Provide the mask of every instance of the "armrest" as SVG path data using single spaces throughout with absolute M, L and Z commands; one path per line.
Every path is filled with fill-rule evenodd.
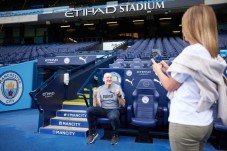
M 157 90 L 156 89 L 154 95 L 157 100 L 159 98 L 159 94 Z
M 132 105 L 129 105 L 127 108 L 127 121 L 131 123 L 131 119 L 133 114 L 133 109 Z
M 163 107 L 162 111 L 163 110 L 164 117 L 163 118 L 163 122 L 164 126 L 168 126 L 168 123 L 169 111 L 167 107 Z

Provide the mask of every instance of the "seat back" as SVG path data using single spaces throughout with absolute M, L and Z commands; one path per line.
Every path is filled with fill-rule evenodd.
M 136 100 L 133 104 L 134 113 L 135 117 L 140 118 L 155 118 L 156 113 L 155 106 L 158 104 L 155 101 L 155 99 L 153 95 L 151 95 L 139 94 L 137 101 Z
M 109 64 L 109 68 L 123 68 L 123 67 L 120 63 L 114 62 L 113 64 Z
M 142 63 L 142 60 L 139 58 L 135 58 L 131 61 L 133 61 L 133 63 Z
M 153 81 L 150 79 L 141 79 L 137 85 L 135 91 L 134 89 L 133 95 L 137 95 L 138 97 L 138 94 L 141 94 L 154 95 L 156 98 L 160 96 L 159 95 L 157 91 Z
M 126 68 L 124 67 L 126 67 L 126 63 L 125 63 L 124 59 L 119 58 L 114 62 L 119 63 L 120 63 L 122 67 Z
M 133 93 L 133 106 L 134 116 L 138 118 L 155 118 L 158 106 L 158 103 L 159 95 L 152 80 L 150 79 L 141 79 L 138 84 L 136 88 Z
M 138 69 L 143 68 L 143 63 L 141 62 L 133 62 L 130 64 L 130 68 L 140 68 Z

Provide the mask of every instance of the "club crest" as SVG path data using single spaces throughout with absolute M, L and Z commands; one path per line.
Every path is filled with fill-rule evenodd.
M 0 89 L 1 87 L 0 96 L 0 102 L 5 105 L 12 105 L 16 103 L 20 98 L 22 94 L 23 90 L 23 83 L 21 78 L 17 73 L 13 72 L 4 72 L 0 77 Z
M 119 83 L 120 85 L 121 81 L 121 76 L 116 72 L 111 72 L 113 82 Z

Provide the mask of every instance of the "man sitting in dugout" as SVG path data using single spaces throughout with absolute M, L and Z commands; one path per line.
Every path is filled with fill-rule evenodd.
M 98 136 L 98 134 L 96 130 L 96 118 L 99 117 L 105 117 L 109 118 L 113 131 L 113 135 L 111 140 L 111 144 L 113 145 L 118 143 L 118 130 L 120 123 L 120 118 L 119 120 L 120 115 L 119 108 L 125 106 L 125 103 L 124 94 L 120 86 L 120 85 L 113 83 L 112 79 L 112 75 L 109 73 L 105 73 L 103 78 L 104 84 L 97 89 L 94 89 L 93 94 L 93 107 L 89 107 L 87 110 L 87 117 L 89 128 L 89 138 L 87 142 L 87 144 L 89 144 L 93 143 Z

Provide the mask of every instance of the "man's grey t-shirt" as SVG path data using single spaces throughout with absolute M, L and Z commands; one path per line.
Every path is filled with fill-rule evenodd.
M 124 96 L 124 94 L 120 86 L 114 83 L 112 83 L 111 87 L 108 88 L 104 85 L 100 86 L 98 89 L 97 100 L 98 98 L 101 102 L 101 107 L 107 109 L 115 109 L 120 107 L 118 99 L 116 93 L 116 91 L 119 87 L 120 91 L 120 95 L 121 94 L 123 98 Z

